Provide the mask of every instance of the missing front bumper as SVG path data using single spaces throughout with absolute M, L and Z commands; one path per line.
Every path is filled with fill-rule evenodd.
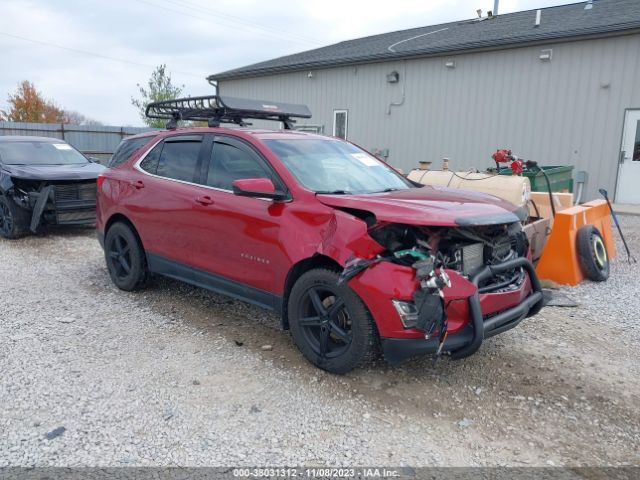
M 515 327 L 526 317 L 534 315 L 545 305 L 541 286 L 532 263 L 525 258 L 518 258 L 493 266 L 487 266 L 472 276 L 470 280 L 476 287 L 476 293 L 468 298 L 471 324 L 461 331 L 448 336 L 444 344 L 443 350 L 449 352 L 452 359 L 460 359 L 470 356 L 479 349 L 484 339 L 498 334 Z M 477 291 L 478 284 L 492 276 L 516 268 L 523 268 L 528 274 L 532 289 L 531 294 L 516 306 L 485 319 L 482 315 L 479 295 Z M 390 364 L 397 364 L 411 357 L 436 353 L 438 346 L 438 338 L 420 339 L 380 338 L 384 357 Z
M 88 225 L 95 224 L 96 216 L 96 188 L 94 182 L 86 182 L 82 183 L 56 184 L 43 186 L 40 191 L 31 193 L 34 200 L 30 225 L 30 229 L 35 233 L 41 224 L 70 225 Z

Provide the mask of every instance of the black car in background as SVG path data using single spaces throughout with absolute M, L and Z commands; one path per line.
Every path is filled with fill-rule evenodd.
M 41 225 L 89 225 L 95 223 L 96 194 L 96 179 L 105 167 L 93 162 L 66 142 L 56 138 L 21 136 L 0 136 L 0 235 L 6 238 L 17 238 L 31 232 L 36 232 Z

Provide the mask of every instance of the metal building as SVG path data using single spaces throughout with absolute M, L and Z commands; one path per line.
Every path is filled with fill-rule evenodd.
M 449 157 L 452 169 L 491 167 L 491 152 L 506 146 L 522 157 L 548 165 L 569 164 L 587 172 L 586 198 L 596 198 L 598 188 L 605 187 L 620 203 L 640 203 L 640 0 L 598 0 L 503 15 L 488 15 L 468 20 L 365 37 L 212 75 L 208 81 L 217 82 L 220 95 L 308 104 L 314 117 L 297 127 L 342 136 L 387 159 L 389 163 L 406 171 L 422 160 L 432 161 L 437 169 L 443 157 Z

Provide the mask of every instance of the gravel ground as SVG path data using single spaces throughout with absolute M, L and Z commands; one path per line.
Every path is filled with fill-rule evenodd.
M 627 255 L 622 243 L 618 238 L 617 245 L 617 256 L 611 267 L 610 279 L 604 283 L 586 282 L 572 288 L 562 288 L 563 292 L 568 294 L 581 305 L 579 312 L 595 322 L 599 322 L 607 326 L 625 330 L 626 334 L 619 337 L 618 341 L 622 341 L 630 345 L 637 345 L 640 338 L 640 264 L 627 262 Z M 619 216 L 625 238 L 637 260 L 640 259 L 640 216 Z M 616 239 L 619 234 L 615 231 Z
M 637 465 L 640 448 L 639 373 L 640 309 L 638 265 L 628 266 L 621 245 L 609 282 L 562 290 L 581 304 L 576 308 L 548 308 L 517 328 L 486 342 L 478 354 L 461 362 L 442 361 L 435 367 L 425 358 L 392 368 L 382 362 L 342 377 L 327 374 L 305 363 L 274 314 L 171 280 L 158 279 L 144 292 L 128 294 L 113 288 L 92 229 L 52 230 L 43 235 L 10 242 L 0 240 L 0 293 L 4 299 L 0 317 L 0 466 L 267 465 L 408 465 L 415 466 L 544 465 Z M 623 217 L 623 225 L 633 248 L 640 256 L 640 217 Z

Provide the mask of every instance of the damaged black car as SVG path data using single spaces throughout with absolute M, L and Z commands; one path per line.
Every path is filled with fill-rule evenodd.
M 0 140 L 0 235 L 5 238 L 14 239 L 37 231 L 42 225 L 95 225 L 96 193 L 96 182 L 98 175 L 106 168 L 89 159 L 66 142 L 56 138 L 21 136 L 2 136 Z

